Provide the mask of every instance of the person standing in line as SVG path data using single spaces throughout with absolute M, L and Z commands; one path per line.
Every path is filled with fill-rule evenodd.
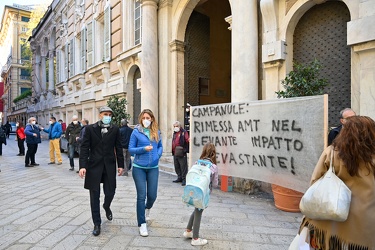
M 17 143 L 18 141 L 19 154 L 16 155 L 18 156 L 24 156 L 25 154 L 25 149 L 24 142 L 26 137 L 25 132 L 25 130 L 22 122 L 17 122 L 16 125 L 17 129 L 16 130 Z
M 375 124 L 374 120 L 366 116 L 353 116 L 347 118 L 345 123 L 341 131 L 332 144 L 323 151 L 315 167 L 310 180 L 310 186 L 324 175 L 329 169 L 331 162 L 331 156 L 333 153 L 332 165 L 338 178 L 340 178 L 351 191 L 351 200 L 349 212 L 347 219 L 343 222 L 327 220 L 316 220 L 306 217 L 302 220 L 299 231 L 301 231 L 305 226 L 309 228 L 311 239 L 309 243 L 313 249 L 335 250 L 342 249 L 352 250 L 359 249 L 364 249 L 369 250 L 375 248 L 375 212 Z
M 191 245 L 196 246 L 201 246 L 208 243 L 207 239 L 199 238 L 199 233 L 201 220 L 203 209 L 195 208 L 191 215 L 187 225 L 187 228 L 183 234 L 184 237 L 191 239 Z M 203 148 L 201 155 L 199 159 L 205 160 L 209 160 L 212 164 L 210 168 L 211 172 L 210 188 L 210 192 L 212 192 L 212 188 L 218 186 L 218 169 L 216 165 L 216 149 L 213 143 L 206 143 Z
M 62 128 L 64 134 L 66 130 L 66 123 L 64 123 L 62 119 L 60 119 L 57 121 L 61 124 Z
M 130 137 L 133 131 L 133 129 L 128 126 L 128 123 L 126 119 L 122 119 L 121 122 L 120 135 L 121 133 L 121 142 L 123 149 L 125 163 L 124 166 L 124 171 L 123 175 L 126 176 L 128 176 L 128 172 L 131 168 L 131 158 L 130 154 L 128 150 Z
M 65 137 L 69 143 L 68 154 L 70 162 L 70 169 L 68 170 L 74 171 L 74 155 L 77 147 L 78 150 L 78 140 L 81 129 L 81 125 L 79 121 L 78 122 L 78 118 L 77 114 L 72 116 L 72 121 L 68 126 L 65 133 Z
M 177 179 L 172 182 L 177 183 L 182 182 L 182 186 L 186 186 L 186 176 L 188 171 L 187 158 L 187 154 L 189 151 L 189 141 L 190 141 L 188 132 L 184 129 L 182 128 L 180 122 L 176 120 L 173 124 L 173 129 L 174 131 L 172 139 L 172 152 L 174 163 L 174 165 L 175 171 L 177 175 Z
M 81 128 L 79 136 L 77 140 L 78 146 L 78 152 L 79 156 L 81 154 L 80 151 L 82 141 L 85 133 L 85 129 L 86 127 L 89 123 L 90 122 L 86 119 L 84 117 L 81 121 Z M 79 173 L 79 170 L 77 170 L 76 173 Z
M 146 237 L 148 234 L 146 220 L 150 220 L 149 215 L 150 211 L 157 197 L 159 171 L 158 164 L 163 151 L 161 136 L 158 125 L 153 113 L 150 109 L 144 109 L 140 114 L 138 119 L 139 124 L 135 126 L 131 135 L 129 143 L 129 151 L 131 155 L 134 155 L 132 170 L 132 175 L 135 183 L 137 194 L 137 203 L 136 207 L 137 215 L 137 219 L 140 235 Z
M 2 144 L 5 144 L 6 146 L 6 133 L 4 129 L 4 126 L 0 126 L 0 157 L 2 154 Z
M 58 161 L 57 165 L 61 165 L 62 164 L 62 160 L 60 146 L 60 138 L 63 132 L 61 124 L 58 122 L 56 122 L 56 118 L 52 116 L 51 115 L 49 123 L 50 125 L 49 129 L 42 128 L 43 131 L 49 134 L 49 152 L 50 160 L 49 165 L 54 164 L 55 164 L 55 154 Z
M 346 108 L 340 111 L 340 125 L 329 132 L 328 139 L 328 146 L 332 144 L 333 140 L 337 137 L 346 121 L 347 118 L 350 117 L 355 116 L 356 114 L 353 110 L 349 108 Z
M 25 128 L 26 142 L 27 146 L 27 150 L 25 158 L 25 167 L 28 167 L 38 166 L 40 165 L 35 162 L 35 156 L 38 148 L 38 144 L 41 143 L 41 137 L 40 132 L 41 130 L 37 124 L 36 126 L 36 118 L 34 117 L 30 117 L 28 121 L 28 123 Z
M 101 231 L 100 200 L 100 183 L 103 183 L 104 197 L 103 207 L 106 213 L 107 219 L 111 221 L 113 219 L 113 215 L 110 206 L 115 194 L 116 186 L 116 160 L 118 167 L 118 175 L 121 176 L 124 168 L 124 160 L 121 142 L 121 138 L 119 128 L 111 123 L 113 113 L 112 109 L 106 106 L 102 106 L 99 111 L 99 121 L 91 125 L 86 126 L 82 142 L 80 147 L 79 164 L 79 176 L 85 179 L 84 188 L 89 190 L 90 196 L 90 202 L 92 218 L 94 225 L 93 235 L 98 236 Z

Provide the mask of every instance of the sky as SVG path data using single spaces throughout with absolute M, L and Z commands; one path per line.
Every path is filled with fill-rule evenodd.
M 6 5 L 13 6 L 13 2 L 14 3 L 21 5 L 37 5 L 41 4 L 46 3 L 49 5 L 52 1 L 53 0 L 0 0 L 0 18 L 2 17 L 5 4 Z

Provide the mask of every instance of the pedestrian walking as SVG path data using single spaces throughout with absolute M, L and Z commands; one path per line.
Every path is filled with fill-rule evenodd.
M 3 126 L 0 126 L 0 157 L 2 154 L 2 144 L 5 144 L 5 146 L 7 142 L 6 141 L 6 133 Z
M 137 215 L 137 219 L 139 230 L 141 236 L 148 236 L 146 220 L 149 220 L 150 209 L 151 209 L 157 197 L 159 172 L 158 163 L 163 151 L 161 136 L 158 126 L 158 124 L 153 113 L 150 109 L 145 109 L 140 114 L 138 119 L 139 124 L 135 126 L 130 138 L 129 149 L 130 154 L 134 155 L 132 174 L 135 183 L 137 194 L 137 203 L 136 207 Z
M 66 138 L 69 144 L 68 151 L 68 155 L 70 162 L 70 169 L 68 170 L 74 171 L 74 156 L 76 149 L 78 150 L 78 140 L 81 129 L 81 125 L 79 121 L 78 120 L 78 116 L 73 114 L 72 118 L 72 122 L 67 126 L 65 134 L 65 138 Z
M 60 138 L 63 132 L 61 124 L 58 122 L 56 122 L 56 118 L 52 116 L 51 116 L 49 121 L 50 127 L 47 129 L 41 127 L 44 132 L 48 133 L 49 143 L 49 150 L 50 162 L 47 164 L 55 164 L 55 158 L 57 158 L 57 165 L 61 165 L 62 164 L 62 160 L 60 146 Z
M 81 121 L 81 128 L 79 136 L 77 140 L 78 144 L 78 152 L 79 156 L 81 154 L 80 151 L 82 141 L 85 133 L 85 129 L 86 127 L 89 123 L 90 122 L 86 119 L 84 117 Z M 76 173 L 79 173 L 79 170 L 77 170 Z
M 174 165 L 175 171 L 177 175 L 177 179 L 172 182 L 177 183 L 181 182 L 182 184 L 180 185 L 185 186 L 186 184 L 186 176 L 188 171 L 187 158 L 187 154 L 189 151 L 189 141 L 190 141 L 188 132 L 184 129 L 182 128 L 180 122 L 176 120 L 173 124 L 173 128 L 172 147 L 172 152 L 174 163 Z
M 203 210 L 204 209 L 195 208 L 191 215 L 187 225 L 187 227 L 183 235 L 186 238 L 192 239 L 191 241 L 191 245 L 196 246 L 200 246 L 204 245 L 208 243 L 207 239 L 200 238 L 199 235 L 200 226 Z M 210 192 L 212 192 L 212 188 L 218 186 L 218 169 L 216 165 L 216 150 L 214 144 L 210 143 L 206 143 L 203 148 L 201 155 L 199 159 L 205 160 L 209 160 L 212 164 L 210 168 L 211 172 L 210 185 Z
M 12 128 L 8 120 L 4 126 L 5 131 L 7 139 L 8 138 L 9 138 L 11 130 L 12 130 Z
M 326 220 L 316 220 L 304 217 L 301 223 L 300 232 L 306 226 L 310 232 L 311 239 L 309 243 L 313 249 L 328 249 L 332 250 L 345 249 L 349 250 L 362 249 L 374 249 L 375 245 L 375 213 L 375 122 L 371 118 L 364 116 L 352 116 L 346 118 L 345 123 L 337 137 L 333 141 L 332 145 L 328 147 L 323 151 L 313 172 L 310 182 L 311 185 L 325 174 L 330 167 L 331 161 L 331 156 L 333 153 L 332 165 L 336 174 L 345 184 L 351 191 L 351 200 L 348 217 L 345 221 L 341 222 Z
M 36 121 L 37 121 L 35 117 L 30 117 L 28 121 L 28 123 L 25 128 L 26 142 L 27 146 L 27 150 L 25 158 L 25 167 L 29 167 L 38 166 L 40 165 L 35 161 L 35 156 L 38 148 L 38 144 L 41 143 L 41 137 L 40 133 L 41 129 L 37 124 L 36 126 Z
M 17 122 L 16 125 L 16 136 L 19 150 L 19 154 L 16 155 L 19 156 L 24 156 L 25 154 L 25 149 L 24 142 L 26 137 L 25 133 L 25 129 L 22 122 Z
M 124 158 L 125 163 L 124 164 L 124 171 L 123 175 L 126 176 L 128 176 L 128 172 L 131 168 L 131 156 L 128 150 L 129 145 L 130 137 L 133 131 L 133 129 L 128 126 L 128 123 L 126 119 L 122 119 L 121 122 L 120 135 L 121 133 L 121 143 L 123 148 Z
M 111 108 L 104 106 L 99 109 L 99 121 L 91 125 L 86 126 L 82 142 L 80 147 L 79 166 L 80 169 L 79 174 L 80 177 L 85 179 L 84 188 L 89 190 L 91 211 L 94 228 L 92 232 L 93 236 L 98 236 L 101 231 L 100 200 L 100 183 L 103 183 L 104 197 L 103 207 L 106 213 L 107 219 L 111 221 L 113 219 L 113 215 L 110 206 L 115 194 L 116 186 L 116 161 L 118 166 L 118 176 L 122 175 L 124 164 L 124 160 L 121 143 L 121 138 L 119 128 L 115 125 L 111 123 L 113 112 Z

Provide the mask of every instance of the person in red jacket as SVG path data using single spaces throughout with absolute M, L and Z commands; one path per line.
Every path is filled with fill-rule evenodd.
M 16 125 L 17 128 L 16 129 L 17 143 L 18 141 L 19 154 L 16 155 L 18 156 L 24 156 L 25 154 L 25 149 L 24 142 L 26 137 L 24 129 L 24 126 L 22 122 L 17 122 Z

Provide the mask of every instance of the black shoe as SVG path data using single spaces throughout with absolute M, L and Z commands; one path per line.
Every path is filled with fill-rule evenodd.
M 27 164 L 25 164 L 25 167 L 33 167 L 33 165 Z
M 77 173 L 79 173 L 78 169 L 76 172 Z
M 41 164 L 34 163 L 29 164 L 32 166 L 39 166 Z
M 49 162 L 48 165 L 55 164 L 55 162 Z
M 182 179 L 179 178 L 175 180 L 174 179 L 173 183 L 178 183 L 182 182 Z
M 23 156 L 23 154 L 17 154 L 17 156 Z
M 101 230 L 101 226 L 99 225 L 95 225 L 94 227 L 94 231 L 93 229 L 92 233 L 94 236 L 98 236 L 100 234 Z
M 103 207 L 105 210 L 107 219 L 110 221 L 112 221 L 113 217 L 112 210 L 111 212 L 110 208 L 107 209 Z
M 186 182 L 187 181 L 183 180 L 181 186 L 186 186 Z
M 74 171 L 74 167 L 72 167 L 68 170 L 73 171 Z

